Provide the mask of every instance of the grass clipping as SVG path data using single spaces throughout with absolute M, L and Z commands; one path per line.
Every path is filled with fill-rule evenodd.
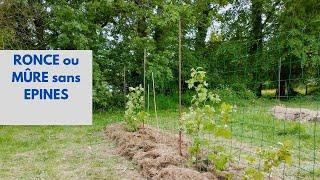
M 209 172 L 201 173 L 185 166 L 187 161 L 187 145 L 185 142 L 182 146 L 183 157 L 179 155 L 177 141 L 178 143 L 178 136 L 165 132 L 159 131 L 154 128 L 147 126 L 142 130 L 135 132 L 126 132 L 123 124 L 113 124 L 106 127 L 106 133 L 108 137 L 116 141 L 118 145 L 118 149 L 117 150 L 119 154 L 127 157 L 137 163 L 141 174 L 148 179 L 213 179 L 217 179 L 215 175 Z
M 315 111 L 304 108 L 290 108 L 282 106 L 275 106 L 269 111 L 278 119 L 289 120 L 293 121 L 302 122 L 312 122 L 316 121 L 320 122 L 320 111 Z

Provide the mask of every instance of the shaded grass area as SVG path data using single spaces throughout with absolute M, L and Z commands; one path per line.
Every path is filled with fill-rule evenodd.
M 107 124 L 118 121 L 122 118 L 122 114 L 117 112 L 111 113 L 94 114 L 93 126 L 0 126 L 0 179 L 117 179 L 130 178 L 131 175 L 127 176 L 124 172 L 129 169 L 134 169 L 134 165 L 123 158 L 114 155 L 114 149 L 115 145 L 104 137 L 103 129 Z

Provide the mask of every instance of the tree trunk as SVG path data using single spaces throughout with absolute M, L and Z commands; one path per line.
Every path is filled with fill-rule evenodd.
M 281 97 L 278 98 L 283 98 L 287 96 L 289 97 L 294 95 L 295 93 L 292 87 L 291 88 L 291 83 L 289 79 L 289 67 L 285 65 L 284 65 L 279 69 L 281 70 L 280 77 L 280 86 L 279 89 L 280 93 L 279 95 L 279 91 L 277 95 Z M 287 93 L 286 91 L 287 89 Z
M 281 80 L 280 83 L 280 89 L 279 98 L 284 98 L 286 94 L 286 84 L 285 80 Z
M 164 50 L 165 46 L 165 44 L 163 42 L 164 39 L 163 38 L 165 37 L 165 33 L 164 28 L 158 25 L 157 24 L 154 30 L 154 34 L 153 38 L 155 41 L 156 49 L 161 52 L 162 51 Z M 157 12 L 158 16 L 162 16 L 163 12 L 163 8 L 162 6 L 158 6 Z
M 198 18 L 197 24 L 196 26 L 197 30 L 195 42 L 195 49 L 198 54 L 199 54 L 200 58 L 204 58 L 205 46 L 205 40 L 207 33 L 208 28 L 210 25 L 211 19 L 209 18 L 210 8 L 210 4 L 208 3 L 206 3 L 203 7 L 200 14 L 201 14 Z
M 146 9 L 144 6 L 146 5 L 145 1 L 143 0 L 135 0 L 135 3 L 138 7 L 140 12 L 141 10 L 144 14 L 143 15 L 139 15 L 137 22 L 137 31 L 138 37 L 142 39 L 143 42 L 145 42 L 145 40 L 143 38 L 147 37 L 147 21 L 146 23 L 147 18 L 145 13 Z M 142 62 L 141 64 L 143 68 L 145 66 L 144 61 L 144 49 L 145 51 L 146 47 L 139 47 L 139 48 L 136 53 L 137 54 L 136 57 L 138 62 Z M 144 69 L 142 68 L 138 73 L 139 78 L 144 78 Z M 139 67 L 138 67 L 139 69 L 141 68 Z
M 308 85 L 306 83 L 305 88 L 305 95 L 309 94 L 308 93 Z
M 137 32 L 139 37 L 146 37 L 147 35 L 147 30 L 146 15 L 144 15 L 138 19 L 137 26 Z M 139 5 L 139 8 L 143 9 L 144 2 L 142 1 L 144 0 L 135 0 L 135 3 L 138 7 Z
M 263 89 L 262 83 L 259 82 L 256 94 L 257 97 L 261 97 L 262 95 L 262 87 Z
M 251 46 L 249 51 L 250 57 L 250 64 L 254 65 L 258 65 L 254 68 L 252 73 L 253 77 L 253 86 L 255 90 L 258 97 L 262 96 L 261 90 L 262 92 L 262 79 L 259 78 L 260 69 L 261 69 L 258 62 L 256 60 L 260 58 L 255 58 L 257 53 L 261 52 L 262 48 L 262 41 L 263 37 L 262 32 L 263 27 L 262 20 L 262 15 L 263 5 L 261 0 L 252 0 L 251 12 L 252 28 L 252 41 Z M 257 83 L 259 84 L 254 84 Z

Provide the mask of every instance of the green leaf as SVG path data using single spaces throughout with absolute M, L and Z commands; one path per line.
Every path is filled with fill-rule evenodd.
M 218 137 L 231 138 L 232 136 L 232 134 L 230 130 L 223 128 L 219 128 L 221 127 L 217 128 L 216 127 L 215 135 Z

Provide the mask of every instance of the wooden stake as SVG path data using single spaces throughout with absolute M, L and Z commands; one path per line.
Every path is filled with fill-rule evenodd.
M 181 75 L 182 57 L 182 47 L 181 40 L 182 36 L 181 23 L 181 17 L 179 17 L 179 152 L 182 157 L 182 105 L 181 101 L 182 97 L 182 86 L 181 82 L 182 80 Z
M 143 82 L 143 91 L 144 89 L 143 93 L 144 91 L 143 102 L 143 108 L 145 111 L 146 107 L 146 102 L 145 104 L 146 96 L 146 49 L 144 49 L 144 56 L 143 61 L 144 59 L 143 63 L 144 71 L 143 79 L 144 77 Z M 144 121 L 143 124 L 143 128 L 144 130 L 145 123 Z
M 144 94 L 144 102 L 145 102 L 146 96 L 146 49 L 144 49 L 144 60 L 143 64 L 144 70 L 144 78 L 143 82 Z M 145 103 L 144 104 L 144 109 L 145 107 Z
M 152 73 L 153 88 L 153 94 L 154 108 L 155 114 L 157 125 L 158 133 L 159 131 L 159 124 L 157 112 L 156 98 L 155 89 L 155 84 L 153 72 Z
M 5 48 L 4 37 L 2 35 L 2 48 L 4 51 Z
M 124 71 L 123 76 L 124 74 L 123 83 L 123 88 L 124 96 L 126 96 L 126 68 L 124 65 Z
M 148 100 L 147 106 L 148 114 L 150 110 L 150 98 L 149 87 L 149 83 L 147 87 L 148 87 L 147 90 L 148 88 L 148 92 L 147 97 L 148 95 L 147 102 Z
M 279 62 L 278 77 L 278 98 L 280 101 L 281 96 L 280 98 L 281 95 L 281 91 L 280 93 L 281 89 L 281 58 L 279 58 Z

